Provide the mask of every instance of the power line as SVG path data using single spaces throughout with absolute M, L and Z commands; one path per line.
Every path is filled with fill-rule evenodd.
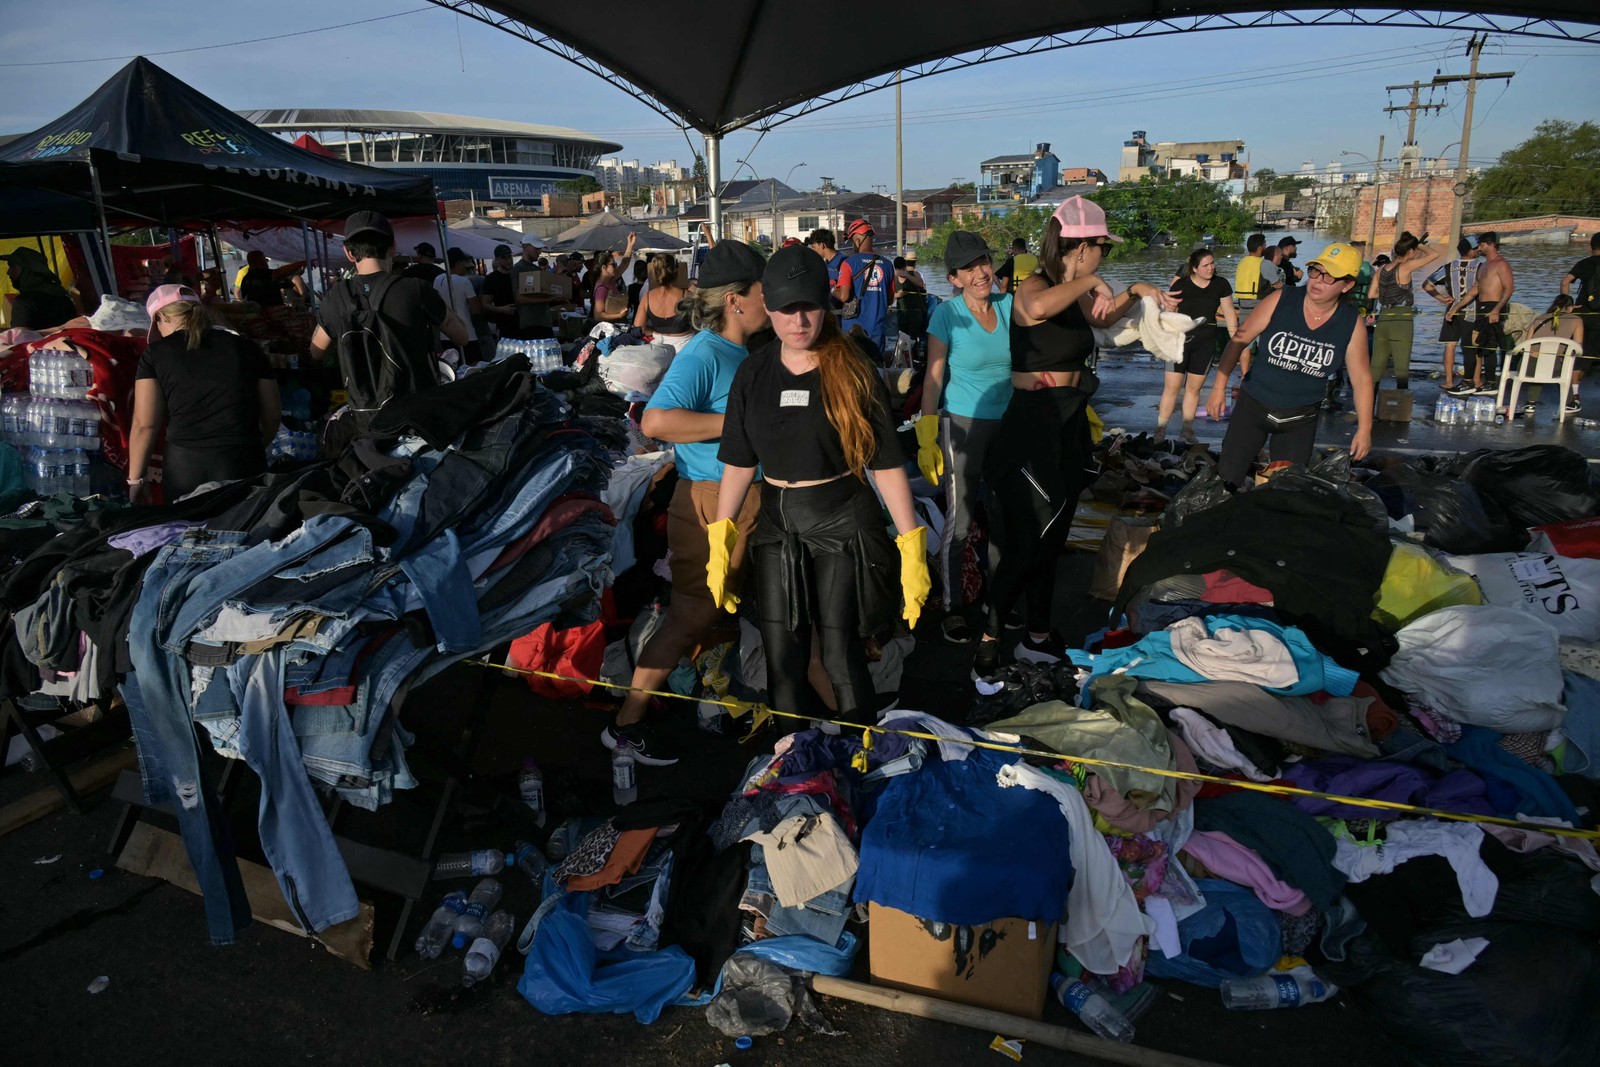
M 438 9 L 428 6 L 339 24 L 237 41 L 118 56 L 44 61 L 3 62 L 0 66 L 5 68 L 68 65 L 124 61 L 142 57 L 162 56 L 248 45 L 292 38 L 369 24 Z

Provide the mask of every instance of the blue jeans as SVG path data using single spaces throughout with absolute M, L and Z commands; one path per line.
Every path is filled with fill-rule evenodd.
M 812 937 L 830 946 L 836 944 L 844 930 L 850 910 L 849 895 L 850 886 L 825 892 L 797 907 L 786 907 L 779 904 L 763 859 L 756 858 L 762 851 L 761 846 L 752 846 L 752 861 L 746 893 L 747 897 L 764 898 L 771 901 L 766 914 L 766 931 L 774 935 L 800 935 Z

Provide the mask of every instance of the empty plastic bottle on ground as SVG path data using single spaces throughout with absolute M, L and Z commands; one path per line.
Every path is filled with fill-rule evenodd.
M 478 850 L 473 852 L 449 853 L 438 856 L 433 873 L 434 879 L 491 875 L 504 871 L 506 856 L 498 850 Z
M 498 904 L 504 892 L 500 882 L 493 878 L 484 878 L 473 890 L 462 913 L 457 917 L 451 944 L 458 949 L 465 948 L 483 932 L 485 918 Z
M 513 865 L 526 874 L 536 887 L 542 885 L 545 872 L 550 868 L 550 863 L 538 848 L 532 844 L 524 841 L 517 841 L 513 854 Z
M 1051 984 L 1059 1001 L 1076 1015 L 1092 1032 L 1106 1039 L 1126 1043 L 1134 1040 L 1134 1026 L 1107 1000 L 1080 981 L 1055 972 L 1051 977 Z
M 532 756 L 523 759 L 522 770 L 519 777 L 519 791 L 523 802 L 534 815 L 539 826 L 544 827 L 546 819 L 544 801 L 544 789 L 542 773 Z
M 632 756 L 625 753 L 613 755 L 612 762 L 613 796 L 615 805 L 622 806 L 633 803 L 637 798 L 637 788 L 635 762 Z
M 464 961 L 465 971 L 462 984 L 469 987 L 487 978 L 494 968 L 503 949 L 514 933 L 515 918 L 509 911 L 497 910 L 484 922 L 483 933 L 473 941 Z
M 452 936 L 457 918 L 464 912 L 468 898 L 463 890 L 455 890 L 445 896 L 420 933 L 414 946 L 416 951 L 425 959 L 436 959 Z
M 1320 979 L 1307 967 L 1298 967 L 1291 971 L 1271 973 L 1251 978 L 1226 979 L 1220 987 L 1223 1005 L 1230 1010 L 1264 1010 L 1318 1003 L 1332 998 L 1338 991 L 1337 987 Z

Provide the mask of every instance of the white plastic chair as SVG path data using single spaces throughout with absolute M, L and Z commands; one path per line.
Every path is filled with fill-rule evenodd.
M 1498 392 L 1497 408 L 1508 413 L 1515 412 L 1520 392 L 1524 384 L 1558 385 L 1560 393 L 1558 412 L 1561 422 L 1567 418 L 1567 403 L 1571 389 L 1575 360 L 1583 354 L 1582 345 L 1570 339 L 1554 337 L 1540 337 L 1522 340 L 1507 354 Z

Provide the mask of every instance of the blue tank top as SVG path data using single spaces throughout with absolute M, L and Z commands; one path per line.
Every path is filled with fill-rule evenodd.
M 1287 287 L 1279 292 L 1279 301 L 1266 330 L 1260 335 L 1258 351 L 1244 380 L 1243 390 L 1271 411 L 1308 406 L 1323 401 L 1326 381 L 1342 366 L 1347 347 L 1361 319 L 1355 308 L 1342 300 L 1326 323 L 1314 330 L 1308 328 L 1303 311 L 1308 289 Z

